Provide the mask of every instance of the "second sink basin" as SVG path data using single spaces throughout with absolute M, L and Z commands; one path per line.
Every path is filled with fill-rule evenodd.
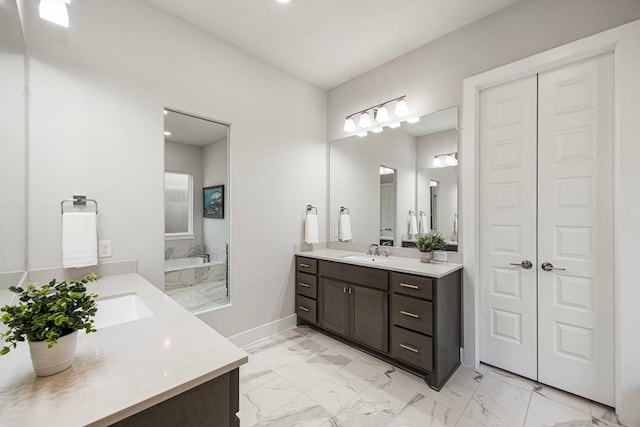
M 153 311 L 146 304 L 136 293 L 127 293 L 103 298 L 96 301 L 98 308 L 95 318 L 94 327 L 99 329 L 149 317 L 154 315 Z
M 355 255 L 350 255 L 342 257 L 343 259 L 361 262 L 363 262 L 375 264 L 389 262 L 389 258 L 378 256 L 365 255 L 361 255 L 353 254 Z

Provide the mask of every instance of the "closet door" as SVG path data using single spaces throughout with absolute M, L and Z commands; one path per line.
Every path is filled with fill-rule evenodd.
M 537 306 L 536 284 L 537 280 L 536 239 L 536 119 L 537 77 L 534 76 L 485 90 L 480 93 L 480 238 L 481 361 L 533 379 L 537 378 Z
M 539 126 L 538 245 L 539 261 L 538 270 L 539 308 L 538 315 L 539 381 L 608 405 L 614 405 L 614 372 L 613 211 L 613 55 L 609 54 L 539 75 Z

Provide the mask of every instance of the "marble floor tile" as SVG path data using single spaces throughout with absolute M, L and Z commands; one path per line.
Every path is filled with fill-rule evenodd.
M 331 414 L 335 414 L 340 410 L 362 391 L 360 381 L 353 381 L 349 378 L 341 375 L 342 371 L 338 371 L 307 390 L 306 394 L 317 402 Z M 366 383 L 365 388 L 371 384 Z
M 498 380 L 489 376 L 485 376 L 465 410 L 464 415 L 482 424 L 493 427 L 507 427 L 522 426 L 526 416 L 527 410 L 531 396 L 531 391 L 519 388 L 507 382 Z
M 474 369 L 461 365 L 442 388 L 439 392 L 432 389 L 426 384 L 421 390 L 421 393 L 430 398 L 452 409 L 462 413 L 465 409 L 482 381 L 484 376 Z
M 351 363 L 351 360 L 345 356 L 339 355 L 326 355 L 317 354 L 306 361 L 297 365 L 281 376 L 300 389 L 306 391 L 337 371 Z
M 592 403 L 586 400 L 572 394 L 541 384 L 537 384 L 534 388 L 534 393 L 562 404 L 586 413 L 591 415 L 591 409 Z
M 538 384 L 534 381 L 506 371 L 491 367 L 484 376 L 488 377 L 493 378 L 499 381 L 507 383 L 515 386 L 519 388 L 524 390 L 533 391 Z
M 277 377 L 277 373 L 275 372 L 262 362 L 250 360 L 248 363 L 240 367 L 240 373 L 239 377 L 240 387 L 240 394 L 242 395 L 267 382 Z
M 241 396 L 239 416 L 243 425 L 252 425 L 260 421 L 302 394 L 302 392 L 282 378 L 278 377 L 248 392 Z
M 607 427 L 612 426 L 622 426 L 624 425 L 618 418 L 613 408 L 593 402 L 589 402 L 591 407 L 591 414 L 593 418 L 594 425 L 605 426 Z
M 289 426 L 302 427 L 317 427 L 328 420 L 332 416 L 328 411 L 306 395 L 302 394 L 268 416 L 261 419 L 255 424 L 256 427 L 260 426 L 281 427 Z
M 548 399 L 534 392 L 532 395 L 524 426 L 525 427 L 562 427 L 566 426 L 577 427 L 592 427 L 592 420 L 590 414 L 562 404 L 550 399 Z
M 433 427 L 456 426 L 461 416 L 461 414 L 440 403 L 433 400 L 419 393 L 414 396 L 414 397 L 392 420 L 389 426 L 392 427 Z

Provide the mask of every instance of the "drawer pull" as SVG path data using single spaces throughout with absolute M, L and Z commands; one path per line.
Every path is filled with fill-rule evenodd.
M 310 285 L 305 283 L 299 282 L 298 285 L 307 288 L 311 287 L 310 286 Z
M 417 319 L 419 319 L 420 316 L 416 314 L 404 311 L 400 311 L 400 313 L 406 316 L 411 317 Z
M 420 350 L 408 345 L 402 344 L 401 342 L 400 347 L 402 348 L 411 351 L 415 353 L 420 353 Z
M 411 289 L 419 290 L 419 286 L 410 284 L 402 283 L 400 283 L 400 286 L 403 287 Z
M 305 312 L 309 312 L 310 311 L 309 308 L 307 308 L 303 306 L 298 306 L 299 309 Z
M 305 263 L 299 263 L 299 266 L 305 268 L 310 268 L 310 265 Z

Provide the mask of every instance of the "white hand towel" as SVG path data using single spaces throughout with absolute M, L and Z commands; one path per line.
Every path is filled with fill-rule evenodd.
M 417 219 L 416 215 L 413 213 L 410 214 L 409 225 L 409 234 L 413 235 L 418 234 Z
M 305 219 L 305 243 L 312 244 L 319 243 L 318 219 L 318 215 L 314 214 L 308 213 Z
M 420 215 L 420 220 L 419 229 L 420 233 L 428 233 L 429 231 L 429 227 L 428 218 L 426 214 L 427 213 L 421 212 Z
M 350 215 L 346 214 L 341 214 L 339 222 L 339 235 L 338 237 L 339 241 L 348 241 L 352 239 L 352 235 L 350 219 Z
M 75 267 L 93 266 L 98 264 L 97 243 L 96 212 L 72 212 L 62 214 L 62 255 L 64 268 Z

